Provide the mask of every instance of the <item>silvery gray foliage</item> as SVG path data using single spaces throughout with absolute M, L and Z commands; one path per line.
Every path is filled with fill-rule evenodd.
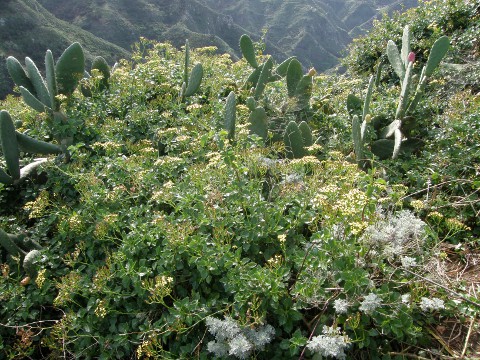
M 362 241 L 372 246 L 372 248 L 377 249 L 385 256 L 390 257 L 399 256 L 406 253 L 410 249 L 415 248 L 416 252 L 420 252 L 420 249 L 424 242 L 425 238 L 425 230 L 426 224 L 411 212 L 407 210 L 402 210 L 393 215 L 382 220 L 373 225 L 368 226 L 362 237 Z
M 343 299 L 336 299 L 333 306 L 337 314 L 346 314 L 348 311 L 349 304 L 347 300 Z
M 369 293 L 360 304 L 359 310 L 367 314 L 372 314 L 377 308 L 381 306 L 382 302 L 381 298 L 379 296 L 374 293 Z
M 254 329 L 248 327 L 242 328 L 238 324 L 234 319 L 227 317 L 223 320 L 217 319 L 209 316 L 206 320 L 206 325 L 210 333 L 215 336 L 215 340 L 209 342 L 206 349 L 217 357 L 224 357 L 228 355 L 241 359 L 247 359 L 253 350 L 262 350 L 273 338 L 275 334 L 275 330 L 272 326 L 267 324 Z
M 445 309 L 445 305 L 443 300 L 436 298 L 435 297 L 430 299 L 422 296 L 421 300 L 420 305 L 419 305 L 423 312 Z
M 341 335 L 341 330 L 338 326 L 337 328 L 332 327 L 324 326 L 322 331 L 323 335 L 316 336 L 311 339 L 307 344 L 307 348 L 312 351 L 326 357 L 330 356 L 341 360 L 346 358 L 345 350 L 349 347 L 350 343 L 350 339 L 345 335 Z

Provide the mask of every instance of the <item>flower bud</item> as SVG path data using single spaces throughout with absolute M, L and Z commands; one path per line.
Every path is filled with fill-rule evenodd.
M 415 60 L 415 54 L 414 52 L 410 52 L 408 55 L 408 62 L 414 62 Z

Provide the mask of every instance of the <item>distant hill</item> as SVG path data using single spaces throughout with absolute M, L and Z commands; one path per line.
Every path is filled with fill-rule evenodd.
M 352 38 L 364 32 L 381 13 L 416 6 L 417 0 L 246 0 L 61 0 L 7 0 L 0 14 L 0 56 L 14 55 L 19 57 L 30 56 L 41 62 L 46 49 L 50 48 L 57 57 L 70 42 L 80 41 L 88 53 L 105 56 L 110 63 L 120 57 L 127 57 L 132 45 L 140 36 L 160 41 L 168 41 L 178 47 L 188 38 L 193 47 L 212 45 L 218 48 L 219 53 L 230 53 L 234 58 L 240 56 L 238 42 L 241 35 L 246 32 L 257 41 L 265 28 L 266 52 L 281 60 L 295 54 L 305 67 L 314 67 L 320 72 L 334 67 Z M 0 99 L 11 86 L 5 75 L 5 61 L 0 62 Z
M 59 57 L 65 48 L 73 42 L 77 41 L 81 43 L 89 60 L 98 55 L 105 57 L 108 62 L 112 63 L 121 58 L 129 58 L 129 52 L 120 47 L 95 36 L 91 33 L 69 23 L 58 19 L 34 0 L 8 0 L 2 2 L 0 16 L 0 99 L 13 89 L 13 83 L 7 74 L 5 58 L 11 55 L 17 57 L 22 64 L 25 56 L 31 57 L 37 64 L 42 71 L 46 49 L 51 49 L 55 58 Z

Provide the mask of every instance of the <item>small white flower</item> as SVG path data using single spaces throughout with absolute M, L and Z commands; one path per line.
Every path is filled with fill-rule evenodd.
M 229 355 L 232 355 L 237 357 L 240 359 L 246 359 L 250 353 L 252 349 L 252 345 L 243 334 L 239 334 L 233 338 L 229 343 Z
M 258 330 L 252 329 L 246 329 L 245 334 L 247 337 L 253 344 L 257 349 L 261 349 L 272 340 L 275 334 L 275 330 L 272 325 L 267 324 L 257 329 Z
M 381 298 L 376 295 L 377 294 L 371 293 L 370 292 L 364 299 L 361 303 L 359 309 L 361 311 L 362 311 L 367 314 L 372 314 L 380 305 L 381 307 Z
M 343 299 L 336 299 L 333 306 L 337 314 L 346 314 L 348 310 L 348 305 L 349 307 L 348 301 Z
M 407 304 L 411 303 L 410 302 L 411 294 L 409 293 L 405 294 L 404 293 L 401 297 L 401 299 L 402 303 Z
M 212 353 L 214 353 L 216 357 L 223 357 L 227 355 L 228 353 L 228 345 L 224 342 L 210 341 L 207 345 L 207 350 Z
M 207 350 L 212 353 L 217 357 L 223 357 L 230 355 L 240 359 L 247 359 L 253 350 L 262 350 L 273 338 L 275 334 L 275 330 L 272 326 L 267 324 L 256 329 L 248 327 L 241 327 L 235 320 L 230 317 L 225 317 L 225 321 L 211 317 L 206 317 L 206 324 L 208 331 L 215 336 L 216 341 L 210 341 L 207 346 Z
M 350 344 L 350 340 L 347 335 L 342 336 L 339 328 L 330 327 L 324 326 L 323 331 L 323 335 L 316 336 L 311 339 L 307 344 L 307 348 L 312 351 L 318 353 L 322 356 L 331 356 L 341 360 L 346 359 L 346 355 L 344 351 L 347 349 Z
M 430 298 L 422 297 L 421 300 L 420 305 L 419 305 L 422 311 L 433 311 L 443 309 L 445 308 L 444 301 L 440 299 L 436 298 L 428 299 Z
M 416 259 L 411 257 L 406 256 L 402 256 L 404 257 L 401 257 L 401 263 L 404 268 L 408 268 L 417 266 Z

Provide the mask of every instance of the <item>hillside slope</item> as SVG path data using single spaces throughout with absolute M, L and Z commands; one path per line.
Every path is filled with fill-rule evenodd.
M 59 57 L 65 48 L 73 42 L 77 41 L 81 43 L 88 59 L 98 55 L 103 56 L 110 64 L 121 58 L 127 58 L 130 54 L 123 49 L 69 23 L 58 19 L 34 0 L 10 0 L 2 5 L 2 11 L 0 15 L 0 98 L 4 97 L 6 93 L 12 89 L 13 85 L 6 71 L 5 59 L 9 56 L 14 56 L 22 62 L 25 56 L 29 56 L 43 69 L 44 54 L 47 49 L 51 49 L 55 57 Z
M 25 56 L 33 56 L 35 61 L 42 61 L 45 50 L 49 47 L 57 57 L 72 41 L 80 41 L 88 54 L 103 55 L 111 64 L 116 59 L 129 56 L 132 44 L 142 37 L 164 42 L 168 41 L 177 47 L 182 46 L 188 37 L 193 47 L 216 46 L 219 53 L 229 53 L 234 58 L 240 56 L 238 42 L 241 35 L 247 33 L 257 41 L 265 30 L 266 53 L 273 55 L 278 61 L 295 54 L 305 67 L 314 67 L 319 71 L 330 69 L 336 65 L 353 36 L 363 33 L 381 13 L 416 5 L 417 0 L 284 0 L 181 0 L 177 1 L 161 0 L 139 0 L 134 2 L 125 0 L 67 0 L 60 2 L 56 0 L 8 0 L 3 7 L 0 19 L 0 57 L 13 55 L 21 59 Z M 12 85 L 5 71 L 5 62 L 0 60 L 0 99 L 10 90 Z
M 220 51 L 238 55 L 238 39 L 243 33 L 247 33 L 258 39 L 264 28 L 267 32 L 265 39 L 267 52 L 280 59 L 296 54 L 305 67 L 314 66 L 321 71 L 335 66 L 343 50 L 351 41 L 351 30 L 356 34 L 361 32 L 382 12 L 398 8 L 404 3 L 406 7 L 414 6 L 418 0 L 399 1 L 395 0 L 351 0 L 347 1 L 329 0 L 270 0 L 266 1 L 250 0 L 182 0 L 173 2 L 168 0 L 141 0 L 133 2 L 121 0 L 98 0 L 64 1 L 60 4 L 55 0 L 39 0 L 39 2 L 55 15 L 126 49 L 141 36 L 161 41 L 170 41 L 177 47 L 181 46 L 187 36 L 193 46 L 215 45 Z

